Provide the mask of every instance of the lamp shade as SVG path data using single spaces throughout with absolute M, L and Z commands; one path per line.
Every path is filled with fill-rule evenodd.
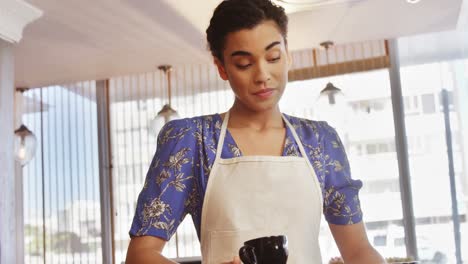
M 154 118 L 150 121 L 149 126 L 149 130 L 154 136 L 158 135 L 160 130 L 166 123 L 175 119 L 178 119 L 179 117 L 177 113 L 169 104 L 165 104 L 163 107 Z
M 330 82 L 329 82 L 323 90 L 321 91 L 317 101 L 317 119 L 320 120 L 327 121 L 331 125 L 336 128 L 343 126 L 345 122 L 346 117 L 348 113 L 347 104 L 345 97 L 342 91 Z
M 333 105 L 341 103 L 344 101 L 344 96 L 341 90 L 335 86 L 330 82 L 328 82 L 326 86 L 320 93 L 320 100 L 324 101 L 330 105 Z
M 23 166 L 27 164 L 34 156 L 36 150 L 37 140 L 35 136 L 25 125 L 21 125 L 15 132 L 15 140 L 14 144 L 15 150 L 15 159 Z

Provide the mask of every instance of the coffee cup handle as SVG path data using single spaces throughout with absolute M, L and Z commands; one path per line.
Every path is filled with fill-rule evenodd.
M 246 264 L 257 264 L 257 260 L 256 258 L 255 251 L 254 247 L 247 245 L 245 245 L 241 247 L 239 251 L 239 256 L 242 262 Z

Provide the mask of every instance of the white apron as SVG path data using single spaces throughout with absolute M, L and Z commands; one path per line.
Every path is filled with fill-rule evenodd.
M 201 245 L 203 264 L 216 264 L 233 261 L 234 256 L 238 256 L 238 252 L 244 241 L 263 236 L 282 235 L 287 235 L 289 253 L 288 264 L 300 264 L 321 263 L 321 258 L 318 240 L 322 210 L 322 194 L 320 185 L 301 142 L 294 129 L 285 117 L 282 118 L 291 131 L 303 157 L 257 156 L 248 156 L 225 159 L 221 158 L 229 117 L 228 111 L 223 122 L 217 148 L 216 157 L 210 173 L 202 210 L 201 233 Z

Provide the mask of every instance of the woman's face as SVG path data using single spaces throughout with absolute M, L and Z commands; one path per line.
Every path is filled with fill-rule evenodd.
M 221 79 L 228 80 L 236 96 L 236 106 L 246 107 L 246 110 L 254 111 L 258 112 L 268 110 L 276 107 L 284 91 L 288 78 L 288 72 L 290 64 L 290 56 L 284 39 L 274 21 L 265 21 L 251 29 L 245 29 L 226 35 L 225 48 L 223 52 L 224 63 L 216 59 L 215 60 Z

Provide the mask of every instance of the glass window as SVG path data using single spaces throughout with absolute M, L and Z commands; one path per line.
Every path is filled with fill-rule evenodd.
M 405 239 L 403 238 L 396 238 L 394 241 L 395 246 L 405 246 Z
M 377 152 L 377 145 L 373 143 L 370 143 L 366 145 L 366 148 L 367 154 L 376 154 Z
M 421 97 L 423 109 L 423 113 L 426 114 L 430 114 L 435 112 L 436 110 L 436 108 L 434 96 L 433 94 L 422 94 Z
M 99 183 L 99 173 L 97 141 L 97 109 L 95 97 L 95 82 L 83 82 L 61 86 L 55 86 L 31 89 L 24 93 L 25 99 L 23 122 L 36 135 L 38 142 L 36 153 L 32 161 L 23 167 L 24 239 L 25 263 L 94 263 L 102 259 Z
M 418 106 L 419 105 L 417 96 L 413 96 L 409 95 L 403 97 L 404 103 L 405 114 L 410 115 L 414 115 L 419 114 L 420 110 Z
M 406 117 L 406 124 L 410 153 L 409 157 L 413 202 L 416 224 L 416 231 L 419 255 L 422 261 L 432 261 L 437 258 L 444 259 L 449 263 L 456 263 L 455 256 L 455 248 L 452 212 L 452 205 L 449 175 L 447 149 L 444 117 L 440 105 L 440 94 L 443 88 L 449 87 L 450 101 L 450 116 L 452 135 L 459 135 L 454 141 L 459 147 L 453 147 L 454 158 L 458 165 L 456 175 L 458 207 L 461 223 L 461 237 L 468 237 L 466 218 L 466 211 L 467 205 L 464 198 L 467 192 L 467 166 L 466 151 L 468 111 L 462 105 L 468 101 L 467 88 L 466 84 L 467 76 L 462 74 L 467 64 L 467 60 L 461 61 L 448 61 L 414 65 L 409 65 L 401 68 L 402 87 L 404 96 L 420 94 L 423 108 L 421 115 L 415 116 L 408 113 Z M 424 79 L 428 85 L 421 87 L 412 82 L 415 79 Z M 453 94 L 457 93 L 463 96 L 457 99 L 460 107 L 456 110 Z M 462 239 L 462 252 L 467 252 L 468 243 Z M 466 143 L 458 144 L 458 140 Z M 416 45 L 424 45 L 422 42 Z M 465 260 L 467 255 L 463 253 Z M 412 42 L 415 46 L 417 42 Z
M 128 234 L 133 218 L 136 206 L 137 197 L 143 186 L 147 171 L 156 149 L 156 137 L 153 132 L 149 130 L 149 123 L 167 101 L 165 94 L 164 76 L 157 72 L 145 74 L 111 78 L 109 88 L 112 150 L 113 162 L 113 201 L 115 213 L 114 220 L 114 235 L 116 263 L 122 263 L 125 259 L 130 238 Z M 200 66 L 192 67 L 174 68 L 175 76 L 172 82 L 172 106 L 181 118 L 226 111 L 231 105 L 234 97 L 227 83 L 220 81 L 215 68 L 211 67 Z M 170 258 L 178 258 L 200 256 L 200 244 L 191 217 L 187 216 L 179 226 L 176 233 L 164 248 L 163 254 Z M 205 79 L 207 75 L 209 82 Z
M 320 91 L 329 80 L 342 89 L 346 100 L 346 106 L 354 111 L 338 111 L 330 116 L 335 119 L 324 119 L 336 128 L 346 148 L 353 178 L 361 179 L 364 185 L 360 193 L 360 198 L 369 239 L 384 257 L 403 257 L 407 254 L 404 245 L 396 248 L 385 241 L 394 241 L 387 238 L 388 234 L 392 234 L 394 229 L 392 225 L 394 221 L 401 221 L 402 215 L 399 181 L 398 165 L 395 151 L 393 118 L 390 91 L 389 75 L 387 70 L 376 71 L 289 83 L 281 103 L 281 109 L 287 113 L 294 114 L 316 120 L 320 118 L 318 114 L 322 109 L 315 103 Z M 339 252 L 326 224 L 322 227 L 320 240 L 324 264 L 333 256 L 338 256 Z M 399 226 L 399 234 L 403 234 L 403 227 Z M 415 108 L 413 98 L 411 98 L 411 107 Z
M 387 236 L 385 235 L 378 235 L 373 238 L 373 245 L 378 246 L 386 246 L 387 240 Z

